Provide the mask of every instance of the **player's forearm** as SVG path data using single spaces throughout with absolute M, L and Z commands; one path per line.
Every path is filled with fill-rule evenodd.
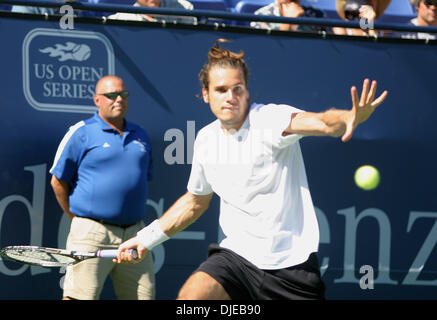
M 325 123 L 326 129 L 326 135 L 333 137 L 338 137 L 342 136 L 345 132 L 346 128 L 346 123 L 347 119 L 351 114 L 350 110 L 345 110 L 331 109 L 326 111 L 321 114 L 322 121 Z
M 200 216 L 208 207 L 213 194 L 202 196 L 197 196 L 188 192 L 180 198 L 166 211 L 162 217 L 156 220 L 138 232 L 136 237 L 130 243 L 129 241 L 121 248 L 138 248 L 141 257 L 144 253 L 144 248 L 151 250 L 161 243 L 169 239 L 170 237 L 186 228 L 200 217 Z
M 187 192 L 174 203 L 164 214 L 159 220 L 162 231 L 170 237 L 175 234 L 183 230 L 198 219 L 207 209 L 213 194 L 202 196 L 197 196 Z
M 345 121 L 346 117 L 349 116 L 349 111 L 345 110 L 330 109 L 324 112 L 318 113 L 306 112 L 295 114 L 293 114 L 289 127 L 283 132 L 286 134 L 299 134 L 307 136 L 326 136 L 339 137 L 344 133 L 346 128 Z

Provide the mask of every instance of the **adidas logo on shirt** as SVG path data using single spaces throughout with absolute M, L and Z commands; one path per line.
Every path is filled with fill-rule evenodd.
M 111 147 L 110 146 L 110 144 L 106 142 L 105 142 L 102 147 L 105 148 Z

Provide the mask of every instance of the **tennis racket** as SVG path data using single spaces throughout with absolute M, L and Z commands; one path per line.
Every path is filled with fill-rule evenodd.
M 92 258 L 116 258 L 118 250 L 114 249 L 99 250 L 95 252 L 87 252 L 73 251 L 61 249 L 35 246 L 9 246 L 4 248 L 0 252 L 0 256 L 9 260 L 21 263 L 46 267 L 61 267 L 75 264 L 81 261 Z M 130 252 L 135 260 L 138 258 L 137 250 L 131 249 Z

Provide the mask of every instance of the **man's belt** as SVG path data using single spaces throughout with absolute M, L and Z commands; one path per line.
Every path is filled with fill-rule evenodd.
M 118 224 L 110 222 L 107 222 L 102 219 L 91 218 L 89 217 L 84 217 L 86 218 L 97 222 L 102 224 L 107 225 L 114 226 L 122 228 L 127 228 L 132 226 L 136 224 L 137 223 L 129 224 Z

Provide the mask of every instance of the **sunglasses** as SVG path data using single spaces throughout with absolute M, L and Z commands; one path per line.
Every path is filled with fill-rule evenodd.
M 97 95 L 102 95 L 108 98 L 109 99 L 114 100 L 119 96 L 120 96 L 124 99 L 128 97 L 129 96 L 129 92 L 125 90 L 124 91 L 114 92 L 105 93 L 99 94 Z
M 437 0 L 425 0 L 423 1 L 426 6 L 430 6 L 433 5 L 437 6 Z

